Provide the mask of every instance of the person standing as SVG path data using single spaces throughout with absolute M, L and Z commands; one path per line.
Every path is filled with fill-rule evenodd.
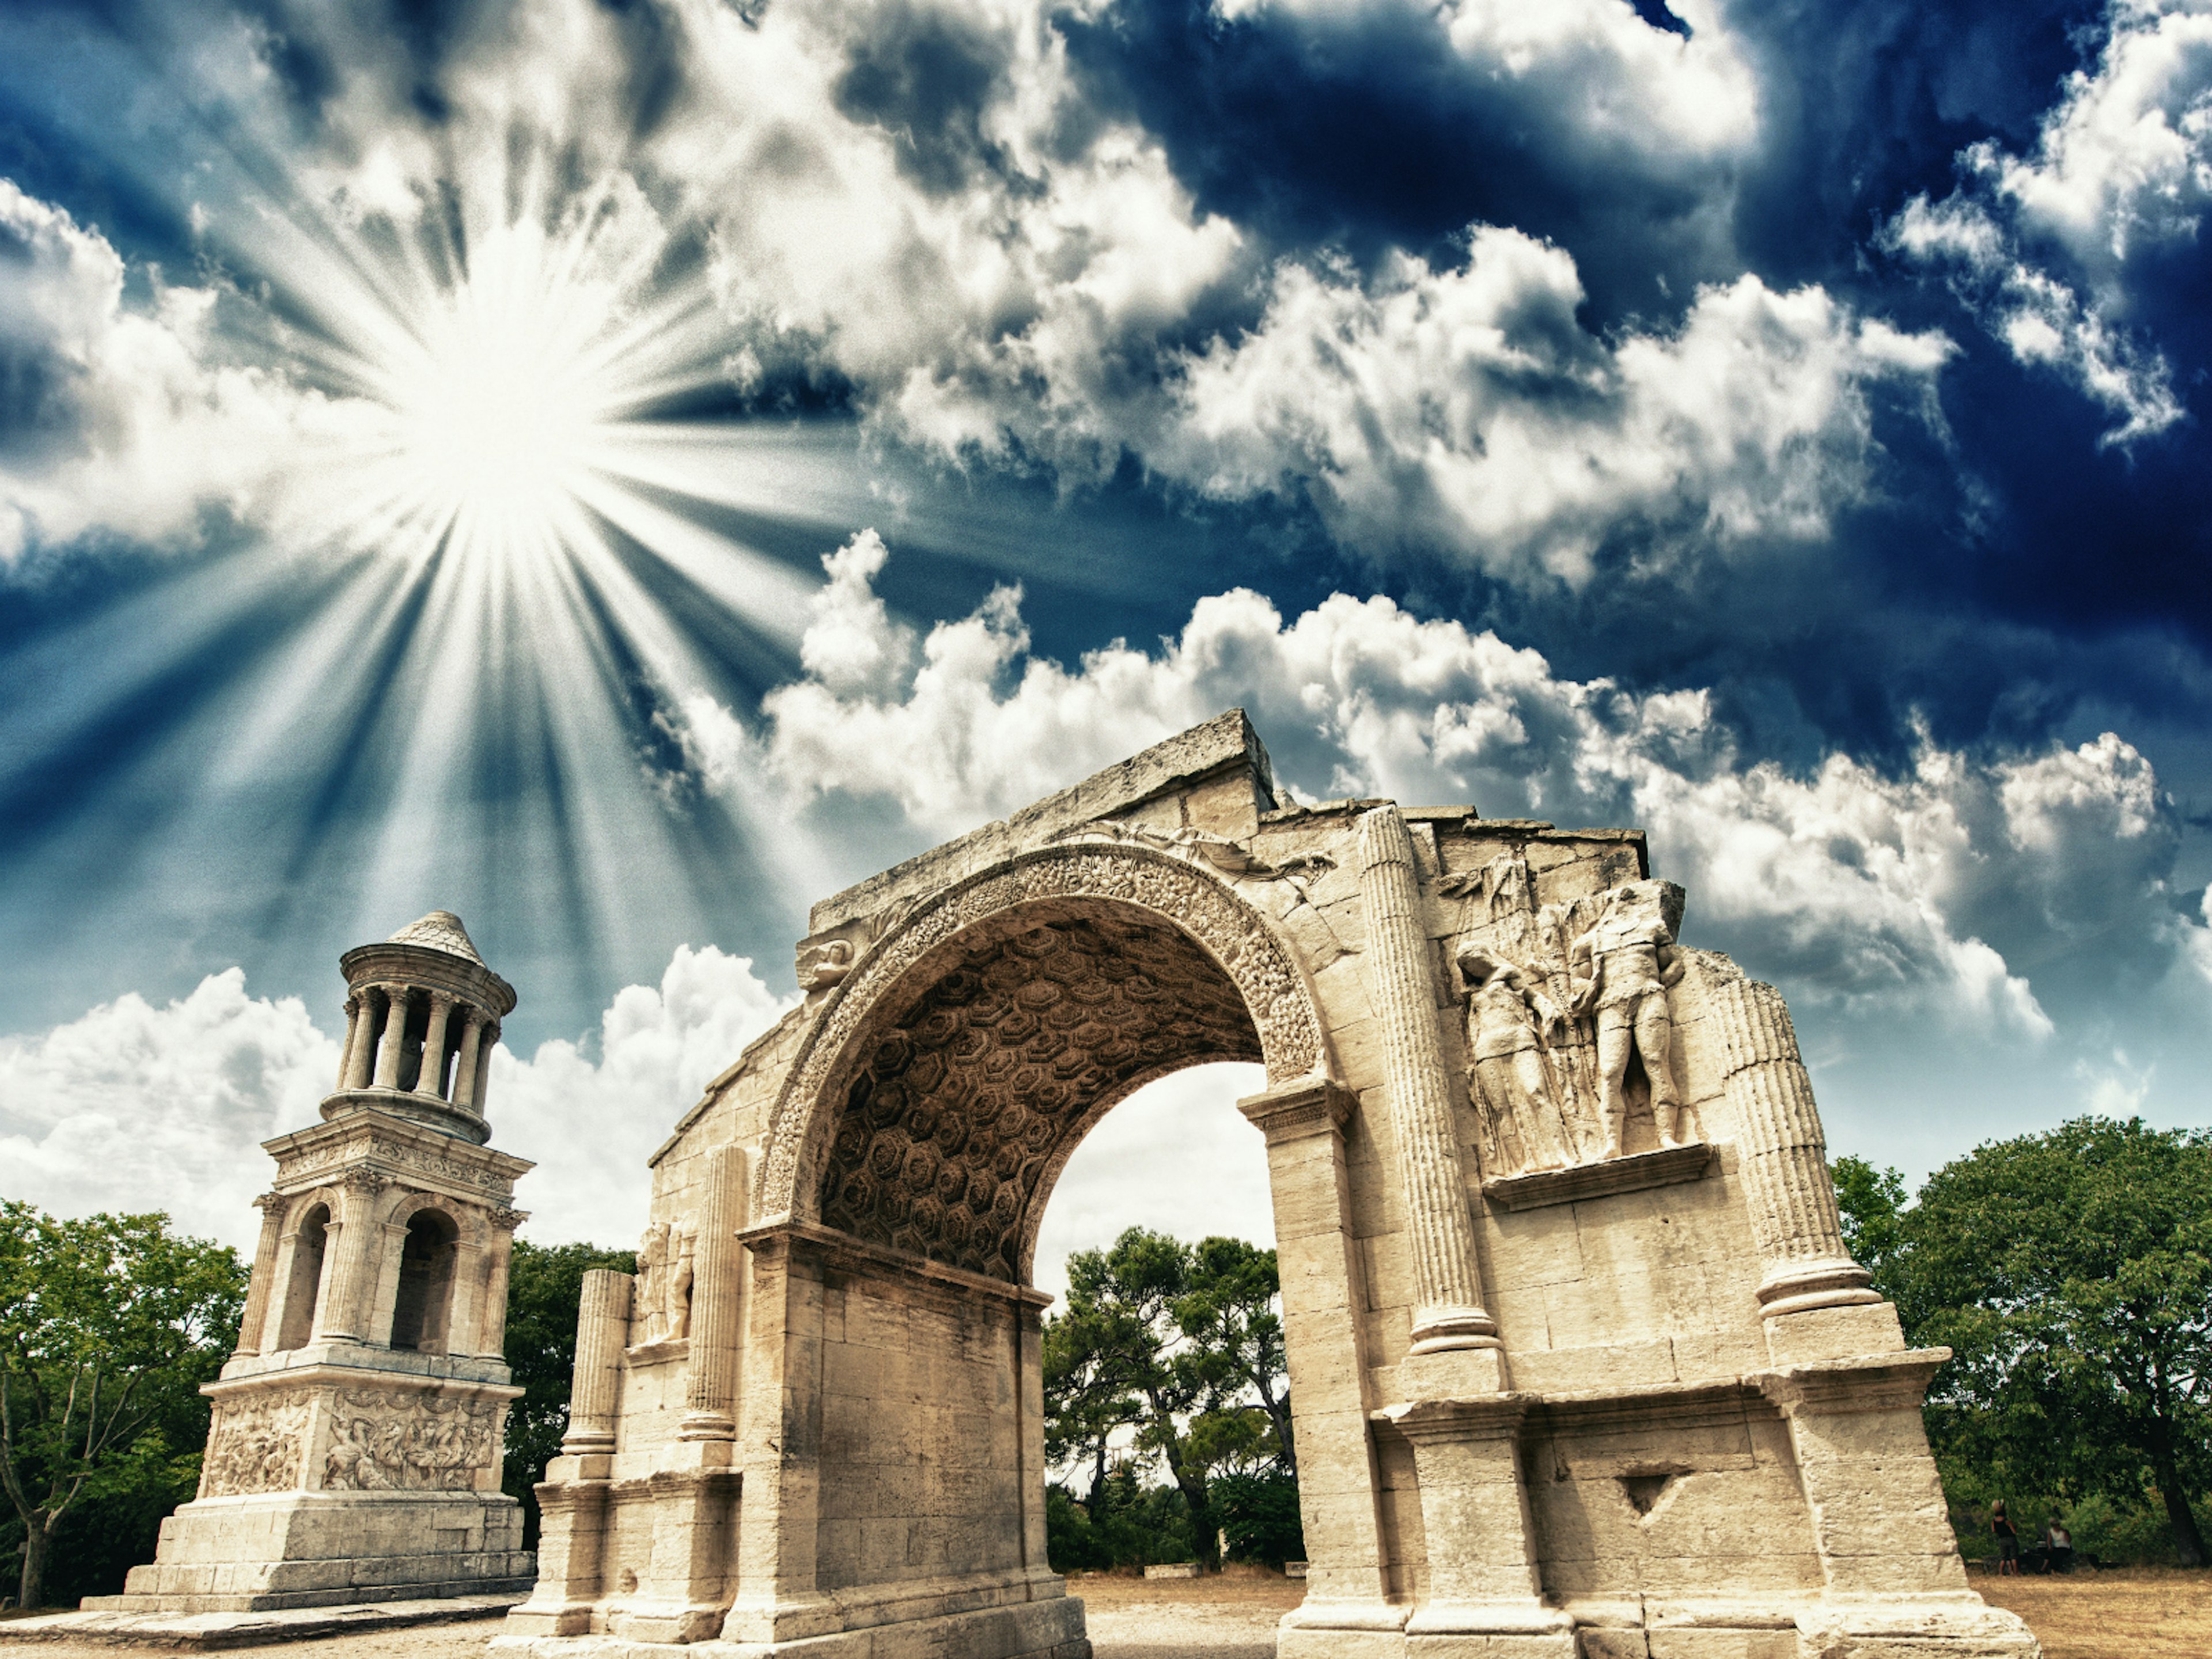
M 2047 1528 L 2045 1538 L 2047 1561 L 2046 1571 L 2062 1574 L 2069 1573 L 2072 1568 L 2074 1553 L 2069 1530 L 2054 1519 Z
M 2019 1539 L 2016 1528 L 2008 1516 L 2004 1501 L 2001 1498 L 1994 1502 L 1991 1511 L 1991 1530 L 1997 1544 L 1999 1576 L 2019 1576 Z

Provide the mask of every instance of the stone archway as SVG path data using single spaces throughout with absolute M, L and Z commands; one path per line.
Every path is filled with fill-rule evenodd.
M 997 1279 L 1025 1284 L 1045 1200 L 1065 1160 L 1108 1109 L 1144 1084 L 1187 1066 L 1218 1060 L 1261 1060 L 1272 1085 L 1316 1073 L 1326 1065 L 1323 1031 L 1301 970 L 1265 916 L 1215 874 L 1162 850 L 1111 842 L 1050 848 L 977 874 L 900 921 L 836 989 L 806 1050 L 798 1058 L 771 1123 L 757 1213 L 787 1215 Z
M 1967 1591 L 1918 1424 L 1918 1400 L 1942 1354 L 1913 1351 L 1844 1247 L 1810 1086 L 1781 997 L 1720 957 L 1676 946 L 1683 894 L 1651 876 L 1641 835 L 1363 799 L 1279 806 L 1264 750 L 1235 711 L 815 905 L 798 957 L 804 1001 L 711 1085 L 653 1158 L 653 1227 L 697 1241 L 694 1273 L 586 1278 L 569 1432 L 544 1486 L 539 1585 L 496 1647 L 553 1659 L 564 1636 L 836 1659 L 923 1651 L 977 1659 L 1088 1659 L 1081 1607 L 1046 1559 L 1040 1295 L 1024 1281 L 1043 1205 L 1068 1154 L 1098 1116 L 1151 1077 L 1207 1059 L 1261 1059 L 1269 1086 L 1238 1105 L 1267 1136 L 1310 1575 L 1278 1640 L 1284 1659 L 1778 1650 L 2028 1659 L 2033 1638 Z M 1624 1032 L 1674 1086 L 1667 1107 L 1625 1100 L 1605 1060 Z

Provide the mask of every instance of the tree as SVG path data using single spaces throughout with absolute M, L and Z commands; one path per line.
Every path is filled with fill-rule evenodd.
M 41 1605 L 52 1542 L 64 1521 L 83 1500 L 143 1484 L 179 1457 L 198 1457 L 210 1415 L 198 1387 L 216 1376 L 234 1346 L 247 1273 L 228 1248 L 171 1234 L 164 1214 L 97 1215 L 78 1220 L 58 1220 L 19 1201 L 0 1201 L 0 1479 L 23 1534 L 17 1600 L 25 1608 Z
M 1187 1507 L 1195 1552 L 1208 1568 L 1218 1567 L 1221 1540 L 1208 1482 L 1217 1468 L 1248 1474 L 1288 1462 L 1287 1415 L 1279 1322 L 1272 1310 L 1276 1271 L 1274 1254 L 1233 1240 L 1210 1238 L 1194 1247 L 1142 1228 L 1131 1228 L 1109 1250 L 1079 1252 L 1069 1259 L 1070 1291 L 1066 1312 L 1046 1323 L 1045 1359 L 1048 1398 L 1048 1444 L 1061 1457 L 1084 1454 L 1093 1463 L 1091 1521 L 1096 1523 L 1107 1485 L 1107 1441 L 1115 1429 L 1132 1425 L 1138 1453 L 1159 1456 Z
M 2124 1502 L 2154 1490 L 2183 1564 L 2203 1565 L 2206 1546 L 2191 1499 L 2212 1486 L 2212 1134 L 2084 1117 L 2045 1133 L 1986 1145 L 1936 1172 L 1908 1209 L 1901 1205 L 1902 1183 L 1846 1159 L 1837 1165 L 1839 1201 L 1912 1341 L 1954 1349 L 1929 1396 L 1929 1428 L 1940 1450 L 1988 1472 L 2002 1486 L 2068 1494 L 2101 1492 Z
M 1187 1290 L 1171 1310 L 1178 1329 L 1196 1346 L 1210 1387 L 1217 1395 L 1232 1399 L 1242 1388 L 1249 1388 L 1272 1429 L 1275 1460 L 1294 1482 L 1297 1472 L 1287 1386 L 1287 1370 L 1281 1322 L 1273 1308 L 1280 1290 L 1276 1253 L 1242 1241 L 1217 1237 L 1206 1239 L 1192 1250 Z
M 542 1480 L 567 1429 L 583 1273 L 592 1269 L 635 1272 L 635 1253 L 583 1244 L 540 1247 L 519 1239 L 514 1243 L 509 1277 L 505 1351 L 515 1382 L 526 1390 L 510 1408 L 506 1428 L 504 1489 L 525 1504 L 526 1547 L 534 1547 L 538 1521 L 534 1486 Z

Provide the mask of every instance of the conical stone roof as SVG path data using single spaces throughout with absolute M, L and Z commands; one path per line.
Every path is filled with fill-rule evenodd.
M 487 967 L 474 946 L 459 918 L 449 910 L 435 909 L 392 935 L 386 942 L 427 947 L 465 959 L 479 967 Z

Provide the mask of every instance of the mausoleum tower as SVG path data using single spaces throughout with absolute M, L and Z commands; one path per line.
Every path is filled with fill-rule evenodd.
M 439 909 L 380 943 L 356 946 L 340 959 L 349 984 L 347 1039 L 337 1088 L 321 1107 L 326 1121 L 367 1107 L 404 1117 L 482 1145 L 489 1138 L 483 1111 L 491 1052 L 499 1037 L 500 1020 L 516 1003 L 514 989 L 483 963 L 457 915 Z
M 349 1026 L 335 1090 L 321 1104 L 322 1122 L 264 1143 L 278 1166 L 274 1188 L 256 1201 L 264 1216 L 237 1349 L 218 1381 L 204 1387 L 215 1407 L 198 1495 L 163 1524 L 156 1562 L 131 1571 L 123 1596 L 88 1599 L 86 1607 L 113 1611 L 220 1613 L 520 1591 L 532 1582 L 533 1559 L 520 1549 L 520 1508 L 501 1491 L 504 1420 L 517 1389 L 502 1355 L 509 1257 L 520 1212 L 512 1207 L 514 1181 L 533 1165 L 492 1148 L 484 1109 L 489 1055 L 516 993 L 483 963 L 457 915 L 439 909 L 390 937 L 344 953 Z

